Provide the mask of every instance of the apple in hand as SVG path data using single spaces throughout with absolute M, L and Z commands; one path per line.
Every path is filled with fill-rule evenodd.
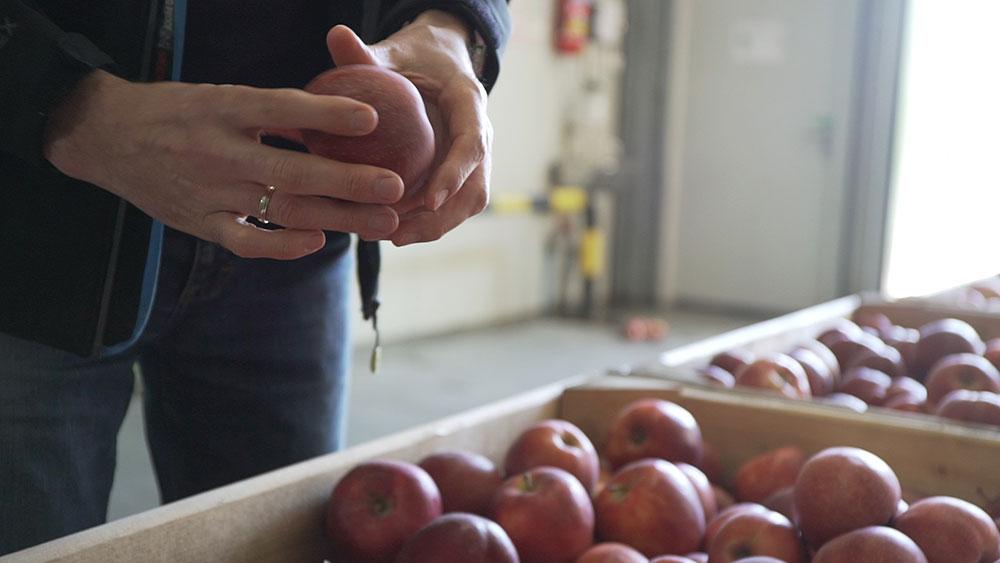
M 771 556 L 789 563 L 798 563 L 806 561 L 806 554 L 795 526 L 784 516 L 774 511 L 760 512 L 744 511 L 735 515 L 718 530 L 708 547 L 709 560 L 713 563 L 728 563 L 755 556 Z
M 915 365 L 911 367 L 911 375 L 921 380 L 928 374 L 931 368 L 946 356 L 963 353 L 980 354 L 984 353 L 985 345 L 974 328 L 966 322 L 955 319 L 943 319 L 925 324 L 919 329 L 920 337 L 916 345 L 915 358 Z
M 620 543 L 609 542 L 594 545 L 578 558 L 575 563 L 648 563 L 648 559 L 643 555 L 631 547 Z
M 855 530 L 833 539 L 819 549 L 811 563 L 849 563 L 872 562 L 913 563 L 927 563 L 927 559 L 917 545 L 909 538 L 897 530 L 882 526 L 872 526 Z
M 358 465 L 346 474 L 334 487 L 328 505 L 326 524 L 327 533 L 340 552 L 358 560 L 376 562 L 391 561 L 397 554 L 404 542 L 424 526 L 439 516 L 442 510 L 440 493 L 431 477 L 421 468 L 412 464 L 386 460 L 377 460 Z
M 505 460 L 505 471 L 507 475 L 522 473 L 535 467 L 546 466 L 556 467 L 566 470 L 577 478 L 588 492 L 592 491 L 597 482 L 600 466 L 598 456 L 589 438 L 577 427 L 568 421 L 552 419 L 539 422 L 531 426 L 519 436 L 508 450 Z
M 705 516 L 698 494 L 687 477 L 672 463 L 658 459 L 645 459 L 630 464 L 619 470 L 594 502 L 597 521 L 597 533 L 600 540 L 628 544 L 649 557 L 661 554 L 693 552 L 700 544 L 705 530 Z
M 915 503 L 905 512 L 896 518 L 895 528 L 907 535 L 919 546 L 930 563 L 977 563 L 981 561 L 993 562 L 1000 558 L 1000 536 L 993 520 L 980 507 L 956 498 L 939 496 L 925 498 Z
M 394 563 L 518 563 L 519 559 L 515 547 L 506 533 L 498 524 L 481 516 L 457 512 L 440 516 L 421 529 L 404 544 Z
M 519 475 L 509 476 L 495 495 L 492 503 L 491 516 L 507 533 L 517 549 L 520 559 L 524 563 L 560 563 L 573 561 L 592 545 L 594 530 L 594 512 L 589 495 L 577 478 L 564 470 L 551 467 L 538 467 Z
M 784 488 L 793 486 L 807 458 L 806 454 L 800 448 L 793 446 L 787 446 L 768 451 L 752 458 L 743 464 L 737 472 L 734 481 L 734 490 L 739 501 L 760 503 L 776 492 Z
M 984 357 L 973 354 L 954 354 L 945 357 L 933 366 L 925 381 L 928 395 L 928 402 L 933 405 L 937 405 L 944 396 L 953 391 L 964 389 L 972 391 L 987 391 L 996 393 L 1000 392 L 1000 372 Z
M 410 80 L 395 71 L 374 65 L 360 64 L 339 67 L 323 72 L 306 85 L 305 90 L 313 94 L 344 96 L 372 105 L 378 113 L 378 124 L 372 133 L 361 136 L 340 136 L 314 130 L 302 130 L 302 136 L 305 144 L 312 153 L 338 161 L 376 166 L 396 172 L 403 180 L 406 196 L 410 196 L 420 189 L 427 176 L 435 155 L 435 137 L 421 94 Z
M 614 467 L 618 468 L 630 462 L 647 458 L 658 458 L 697 465 L 701 461 L 703 444 L 700 428 L 691 413 L 675 403 L 654 399 L 640 399 L 624 407 L 612 424 L 606 440 L 605 455 Z
M 863 527 L 888 524 L 895 514 L 901 495 L 900 484 L 894 472 L 882 459 L 868 451 L 851 447 L 837 447 L 824 450 L 816 454 L 805 463 L 796 482 L 794 492 L 794 502 L 800 528 L 807 541 L 814 547 L 819 547 L 832 538 Z
M 800 363 L 785 354 L 771 354 L 755 361 L 745 367 L 736 374 L 736 386 L 760 388 L 788 398 L 797 399 L 807 398 L 811 396 L 808 378 Z
M 936 412 L 938 416 L 950 419 L 996 426 L 1000 426 L 1000 394 L 989 392 L 983 392 L 961 390 L 951 392 L 941 400 Z
M 847 371 L 838 391 L 857 397 L 869 405 L 878 406 L 885 402 L 886 395 L 891 384 L 891 378 L 883 372 L 868 367 L 856 367 Z
M 455 450 L 443 450 L 424 458 L 419 464 L 434 480 L 441 494 L 444 512 L 467 512 L 482 515 L 487 513 L 492 496 L 502 482 L 499 470 L 491 460 L 477 453 Z

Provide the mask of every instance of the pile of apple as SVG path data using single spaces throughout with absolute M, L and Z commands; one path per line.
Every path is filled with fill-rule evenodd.
M 671 402 L 645 398 L 623 408 L 608 432 L 601 459 L 585 433 L 563 420 L 540 421 L 522 433 L 508 450 L 503 464 L 506 480 L 490 459 L 468 451 L 437 451 L 418 464 L 379 460 L 357 465 L 335 485 L 328 505 L 326 530 L 338 553 L 356 562 L 432 563 L 748 563 L 787 562 L 994 563 L 1000 556 L 1000 523 L 969 502 L 950 497 L 908 498 L 908 506 L 895 473 L 882 459 L 862 449 L 846 447 L 826 449 L 810 457 L 794 445 L 766 452 L 738 467 L 729 489 L 722 487 L 719 453 L 703 441 L 698 423 L 687 410 Z
M 778 353 L 758 357 L 744 350 L 733 350 L 717 354 L 700 374 L 710 383 L 724 387 L 743 386 L 763 389 L 793 399 L 811 398 L 863 412 L 872 405 L 901 411 L 934 414 L 950 419 L 1000 426 L 1000 337 L 984 342 L 972 326 L 958 319 L 941 319 L 915 329 L 895 325 L 883 314 L 856 314 L 853 320 L 844 319 L 818 336 L 795 347 L 786 354 Z
M 946 300 L 953 300 L 954 304 L 964 307 L 987 311 L 1000 311 L 1000 276 L 977 282 L 942 297 Z

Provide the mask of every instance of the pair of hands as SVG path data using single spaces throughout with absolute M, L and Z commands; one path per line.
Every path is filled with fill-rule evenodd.
M 388 239 L 398 246 L 437 239 L 487 206 L 492 128 L 486 114 L 486 94 L 474 74 L 465 43 L 469 33 L 461 21 L 444 12 L 430 11 L 382 42 L 368 47 L 344 25 L 331 29 L 326 41 L 335 64 L 377 64 L 397 70 L 412 80 L 424 96 L 438 145 L 434 168 L 425 189 L 423 207 L 400 216 L 391 206 L 402 198 L 403 184 L 398 175 L 385 169 L 336 161 L 259 144 L 262 133 L 294 137 L 299 129 L 314 129 L 340 135 L 359 136 L 373 131 L 379 119 L 373 107 L 345 97 L 312 95 L 297 89 L 263 89 L 240 86 L 172 83 L 134 84 L 97 70 L 84 79 L 50 118 L 45 147 L 46 158 L 63 173 L 109 190 L 171 227 L 222 245 L 237 255 L 250 258 L 296 259 L 319 250 L 325 243 L 324 230 L 351 232 L 369 240 Z M 258 213 L 258 201 L 268 185 L 280 186 L 271 199 L 267 219 L 286 228 L 279 230 L 259 229 L 245 219 Z

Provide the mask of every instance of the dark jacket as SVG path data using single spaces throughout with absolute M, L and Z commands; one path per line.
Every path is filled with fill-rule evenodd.
M 157 257 L 148 253 L 152 219 L 110 192 L 60 174 L 42 157 L 42 138 L 49 112 L 80 79 L 95 68 L 104 68 L 130 80 L 147 80 L 146 71 L 155 36 L 156 17 L 162 0 L 0 0 L 0 261 L 0 331 L 82 355 L 93 355 L 108 346 L 127 341 L 135 332 L 140 315 L 144 276 L 148 277 Z M 485 87 L 491 88 L 497 76 L 499 55 L 511 30 L 506 0 L 329 0 L 327 27 L 341 22 L 364 32 L 369 42 L 386 37 L 424 10 L 445 9 L 463 17 L 476 28 L 488 47 L 483 79 Z M 306 78 L 321 69 L 306 69 Z

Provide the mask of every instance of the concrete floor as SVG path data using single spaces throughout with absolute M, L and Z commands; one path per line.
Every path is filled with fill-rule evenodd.
M 557 319 L 541 319 L 388 345 L 383 352 L 382 372 L 374 376 L 367 372 L 368 349 L 360 349 L 355 352 L 347 442 L 352 445 L 575 375 L 600 372 L 610 367 L 653 361 L 659 352 L 747 324 L 756 320 L 690 312 L 675 311 L 664 315 L 673 327 L 669 339 L 660 343 L 629 343 L 619 337 L 616 325 Z M 137 398 L 133 400 L 119 435 L 117 470 L 109 507 L 109 521 L 158 506 L 158 496 L 143 433 L 142 413 Z

